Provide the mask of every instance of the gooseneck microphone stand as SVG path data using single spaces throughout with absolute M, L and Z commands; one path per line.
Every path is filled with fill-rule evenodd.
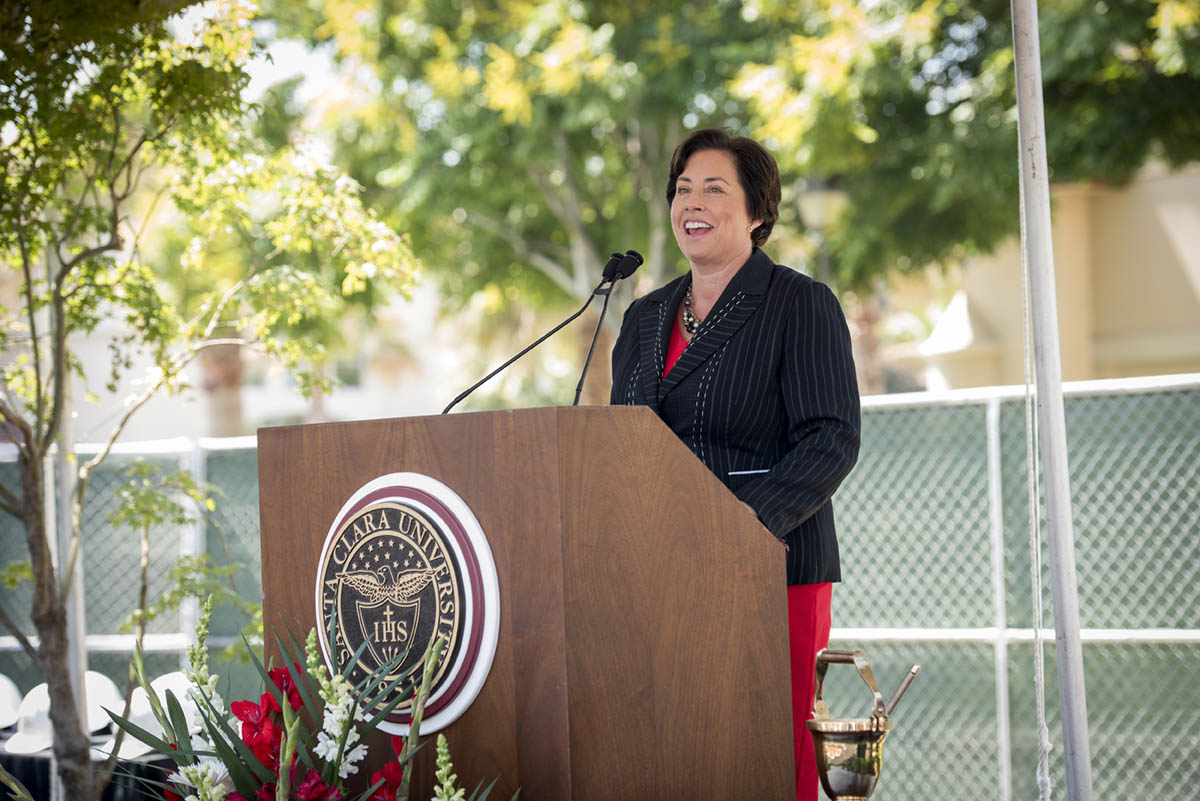
M 598 287 L 594 294 L 604 294 L 604 301 L 590 345 L 576 390 L 572 406 L 578 406 L 586 376 L 611 295 L 617 281 L 630 276 L 643 262 L 643 257 L 635 251 L 629 250 L 613 268 L 611 283 L 605 288 Z M 609 271 L 606 267 L 606 277 Z M 614 258 L 619 254 L 613 254 Z M 608 263 L 612 265 L 612 260 Z
M 595 297 L 599 295 L 605 295 L 604 309 L 606 309 L 612 287 L 616 281 L 631 274 L 642 261 L 641 256 L 632 251 L 628 251 L 624 254 L 613 253 L 604 267 L 602 279 L 580 309 L 508 360 L 490 372 L 477 382 L 460 394 L 443 409 L 441 414 L 445 414 L 477 388 L 481 386 L 514 362 L 568 324 L 582 315 Z M 594 348 L 596 338 L 594 335 L 591 348 Z M 637 258 L 634 265 L 631 254 Z M 592 353 L 589 349 L 589 360 Z
M 605 285 L 612 283 L 606 277 L 593 291 L 581 308 L 576 312 L 505 362 L 490 372 L 477 382 L 460 394 L 443 409 L 442 414 L 446 414 L 456 405 L 476 389 L 485 383 L 528 352 L 581 315 Z
M 588 351 L 580 379 L 577 385 L 572 406 L 578 406 L 586 375 L 594 350 L 615 282 L 606 287 L 597 289 L 596 293 L 603 294 L 604 300 L 599 318 Z

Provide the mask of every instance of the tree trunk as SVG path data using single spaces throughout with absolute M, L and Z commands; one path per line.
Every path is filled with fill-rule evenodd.
M 93 801 L 98 797 L 89 751 L 90 744 L 77 708 L 68 663 L 70 652 L 66 609 L 60 598 L 56 573 L 51 558 L 43 495 L 45 478 L 43 457 L 35 451 L 30 459 L 22 449 L 19 458 L 19 465 L 25 530 L 34 576 L 34 590 L 31 616 L 39 639 L 36 661 L 48 686 L 51 719 L 54 733 L 53 752 L 66 797 L 83 801 Z
M 329 421 L 326 405 L 326 397 L 324 392 L 319 386 L 314 389 L 310 398 L 306 415 L 305 422 L 309 424 L 324 423 Z M 315 369 L 322 379 L 326 376 L 327 367 L 323 365 Z
M 203 373 L 202 386 L 207 399 L 209 411 L 209 434 L 216 437 L 239 436 L 245 433 L 245 424 L 243 415 L 241 391 L 243 383 L 243 368 L 240 345 L 223 344 L 206 348 L 201 351 L 200 362 Z
M 859 295 L 856 300 L 849 305 L 852 333 L 852 342 L 860 394 L 865 395 L 883 394 L 885 390 L 883 373 L 880 354 L 880 345 L 876 330 L 880 317 L 880 305 L 877 293 Z

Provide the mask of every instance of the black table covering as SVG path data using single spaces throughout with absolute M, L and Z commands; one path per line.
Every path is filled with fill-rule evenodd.
M 163 782 L 175 766 L 172 760 L 157 754 L 149 754 L 135 759 L 118 761 L 111 780 L 102 794 L 102 801 L 146 801 L 163 798 L 162 792 L 146 781 Z M 50 770 L 51 758 L 49 750 L 26 755 L 11 754 L 3 749 L 3 740 L 8 738 L 0 736 L 0 765 L 26 787 L 35 801 L 50 801 Z M 105 735 L 93 740 L 93 748 L 105 742 L 109 737 Z M 0 797 L 7 798 L 8 791 L 0 785 Z

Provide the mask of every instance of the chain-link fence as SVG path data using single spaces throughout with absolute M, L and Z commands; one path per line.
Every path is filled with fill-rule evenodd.
M 845 582 L 835 590 L 832 647 L 866 649 L 886 697 L 912 662 L 921 663 L 922 671 L 898 707 L 885 749 L 884 774 L 874 798 L 895 801 L 943 796 L 1001 801 L 1038 798 L 1030 528 L 1024 394 L 1019 388 L 950 393 L 940 398 L 892 396 L 865 399 L 861 462 L 836 497 Z M 1095 799 L 1193 798 L 1200 783 L 1200 707 L 1193 680 L 1200 667 L 1200 464 L 1200 379 L 1176 379 L 1069 384 L 1065 400 L 1078 583 Z M 1046 670 L 1046 715 L 1052 742 L 1061 745 L 1048 546 L 1044 535 L 1041 552 Z M 870 697 L 855 670 L 831 670 L 826 692 L 834 714 L 864 717 Z M 1055 797 L 1066 797 L 1061 746 L 1049 757 Z
M 190 524 L 158 526 L 149 531 L 148 596 L 153 604 L 171 584 L 169 572 L 181 557 L 207 554 L 214 565 L 238 565 L 238 570 L 226 583 L 235 594 L 254 603 L 261 600 L 256 449 L 254 437 L 193 442 L 184 439 L 118 446 L 90 478 L 85 504 L 82 546 L 86 630 L 90 669 L 102 671 L 124 688 L 133 647 L 132 614 L 139 605 L 141 544 L 138 530 L 114 526 L 108 519 L 119 503 L 116 491 L 130 479 L 127 471 L 135 462 L 153 465 L 160 476 L 185 469 L 212 494 L 216 507 L 210 514 L 197 509 Z M 152 676 L 182 668 L 198 617 L 198 602 L 193 599 L 149 622 L 144 643 L 148 673 Z M 11 677 L 24 693 L 43 678 L 11 636 L 0 636 L 0 672 Z M 215 608 L 210 639 L 214 655 L 236 639 L 248 618 L 228 605 Z M 0 601 L 27 635 L 33 635 L 30 588 L 27 582 L 14 589 L 0 589 Z M 219 669 L 226 681 L 221 689 L 226 698 L 248 697 L 259 682 L 253 667 L 229 663 Z M 20 524 L 7 515 L 0 518 L 0 552 L 4 562 L 29 558 Z M 18 484 L 16 465 L 10 460 L 0 462 L 0 480 L 14 490 Z M 81 460 L 91 456 L 96 448 L 85 444 L 77 448 Z M 184 508 L 193 508 L 188 500 L 177 499 Z
M 1004 801 L 1036 798 L 1036 738 L 1025 403 L 1019 388 L 866 398 L 861 461 L 836 498 L 845 582 L 835 589 L 833 647 L 866 649 L 885 695 L 890 694 L 912 662 L 920 662 L 922 671 L 893 716 L 877 799 L 921 801 L 936 796 Z M 1166 799 L 1191 799 L 1200 783 L 1200 711 L 1192 679 L 1200 670 L 1200 461 L 1200 377 L 1068 384 L 1065 400 L 1095 798 L 1126 799 L 1152 793 Z M 260 599 L 256 453 L 251 440 L 164 444 L 118 452 L 94 477 L 87 507 L 84 548 L 90 665 L 123 680 L 133 637 L 118 630 L 135 606 L 139 547 L 135 533 L 115 530 L 105 522 L 125 466 L 135 457 L 186 468 L 218 490 L 215 513 L 188 526 L 152 532 L 150 565 L 151 593 L 162 590 L 168 569 L 180 554 L 207 553 L 215 563 L 241 565 L 232 582 L 243 598 Z M 194 603 L 151 626 L 152 672 L 177 667 L 195 622 Z M 1047 712 L 1052 741 L 1060 743 L 1048 552 L 1042 552 Z M 852 668 L 831 668 L 825 694 L 835 716 L 864 716 L 868 693 Z M 41 679 L 10 636 L 0 639 L 0 669 L 25 690 Z M 0 518 L 0 550 L 6 562 L 26 555 L 19 524 Z M 246 621 L 225 608 L 214 616 L 214 640 L 228 643 Z M 12 614 L 29 610 L 28 587 L 0 591 L 0 601 Z M 1065 797 L 1062 749 L 1051 754 L 1051 775 L 1058 797 Z M 16 488 L 16 466 L 0 460 L 0 482 Z M 226 697 L 241 698 L 257 680 L 249 674 L 245 693 L 235 680 Z

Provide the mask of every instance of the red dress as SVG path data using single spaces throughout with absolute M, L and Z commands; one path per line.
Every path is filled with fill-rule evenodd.
M 816 801 L 819 796 L 819 782 L 813 741 L 805 723 L 811 715 L 815 691 L 815 661 L 817 652 L 828 646 L 831 623 L 831 601 L 832 583 L 827 582 L 816 584 L 804 584 L 788 586 L 787 591 L 791 675 L 792 679 L 792 708 L 797 796 L 797 801 Z M 671 329 L 662 377 L 666 376 L 686 349 L 688 342 L 684 340 L 677 322 Z

